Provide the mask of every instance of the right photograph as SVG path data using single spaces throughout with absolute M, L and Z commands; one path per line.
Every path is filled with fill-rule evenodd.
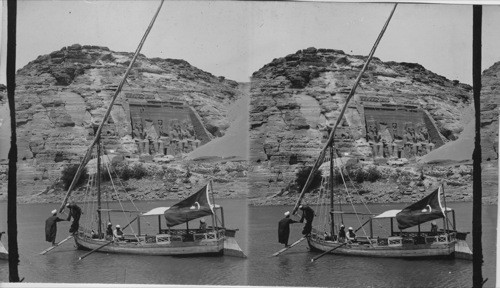
M 482 243 L 484 287 L 495 287 L 498 180 L 498 88 L 500 83 L 500 41 L 493 31 L 500 14 L 499 6 L 482 6 L 482 35 L 474 36 L 482 41 L 482 54 L 473 50 L 473 5 L 346 3 L 259 3 L 259 16 L 253 18 L 255 28 L 252 34 L 252 59 L 263 64 L 251 77 L 249 120 L 249 164 L 248 281 L 248 285 L 346 287 L 470 287 L 473 279 L 473 233 L 478 224 L 482 230 Z M 473 81 L 473 55 L 480 58 L 481 72 L 480 103 L 482 222 L 473 222 L 473 156 L 476 128 Z

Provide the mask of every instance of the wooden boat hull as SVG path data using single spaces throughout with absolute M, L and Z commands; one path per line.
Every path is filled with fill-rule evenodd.
M 455 240 L 444 242 L 439 242 L 420 244 L 412 244 L 399 243 L 396 245 L 392 245 L 380 246 L 376 243 L 368 243 L 364 244 L 356 243 L 349 243 L 341 247 L 343 243 L 336 241 L 325 240 L 318 237 L 309 237 L 308 240 L 309 247 L 314 251 L 326 252 L 332 250 L 330 253 L 341 255 L 375 257 L 400 258 L 424 258 L 428 257 L 433 258 L 446 258 L 454 256 L 455 248 Z M 331 250 L 337 247 L 337 249 Z
M 158 243 L 150 243 L 126 242 L 118 241 L 105 246 L 96 251 L 97 252 L 125 254 L 148 255 L 167 256 L 171 256 L 175 255 L 179 256 L 184 255 L 223 255 L 224 247 L 224 241 L 225 237 L 212 239 L 205 239 L 196 241 L 184 242 Z M 75 242 L 78 248 L 82 250 L 93 250 L 99 248 L 110 241 L 103 239 L 94 239 L 77 236 L 75 236 Z

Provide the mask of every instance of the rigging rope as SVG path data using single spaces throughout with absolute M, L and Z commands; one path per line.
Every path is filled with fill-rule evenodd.
M 342 167 L 339 167 L 340 175 L 342 179 L 345 189 L 346 192 L 348 196 L 347 200 L 348 199 L 352 207 L 359 224 L 365 236 L 367 236 L 366 232 L 358 215 L 355 207 L 353 202 L 352 201 L 352 197 L 351 193 L 349 193 L 342 171 Z
M 108 163 L 106 163 L 106 166 L 110 179 L 112 179 L 111 171 L 113 172 L 117 183 L 121 187 L 125 194 L 132 204 L 136 211 L 141 212 L 135 204 L 132 197 L 126 192 L 125 186 L 121 180 L 120 179 L 117 173 L 114 169 L 110 169 L 110 164 L 111 160 L 109 156 L 106 154 L 108 161 Z M 104 149 L 100 151 L 105 151 Z
M 84 202 L 84 208 L 85 214 L 83 223 L 84 223 L 83 227 L 88 229 L 91 215 L 91 211 L 89 211 L 88 198 L 89 200 L 89 193 L 91 193 L 92 182 L 93 180 L 93 175 L 90 175 L 87 181 L 86 189 L 84 195 L 83 204 Z
M 360 193 L 359 195 L 359 190 L 354 184 L 354 182 L 350 176 L 346 168 L 346 173 L 347 177 L 349 180 L 349 182 L 355 191 L 358 196 L 358 197 L 368 213 L 373 214 L 361 195 Z M 375 219 L 375 221 L 379 228 L 381 228 L 384 232 L 388 233 L 388 230 L 380 223 L 378 219 Z M 339 157 L 339 159 L 341 167 L 348 167 L 342 162 L 342 161 L 341 157 Z M 345 185 L 345 180 L 344 183 Z
M 317 203 L 319 204 L 319 210 L 318 214 L 320 219 L 324 219 L 322 221 L 318 221 L 318 224 L 314 227 L 319 231 L 321 227 L 323 227 L 323 231 L 327 231 L 327 227 L 326 225 L 330 223 L 326 217 L 327 215 L 326 210 L 328 210 L 325 204 L 326 199 L 325 194 L 325 183 L 327 183 L 326 178 L 327 177 L 322 177 L 322 181 L 319 190 Z
M 131 222 L 131 220 L 127 215 L 124 210 L 125 210 L 123 205 L 121 201 L 115 186 L 114 183 L 113 178 L 109 169 L 109 167 L 108 163 L 106 163 L 106 167 L 108 172 L 113 189 L 116 195 L 116 197 L 121 208 L 124 216 L 128 221 L 129 222 Z M 132 226 L 130 225 L 129 224 L 130 229 L 131 229 L 134 236 L 137 239 L 138 243 L 141 243 Z
M 151 30 L 165 0 L 161 0 L 161 2 L 144 35 L 143 36 L 125 73 L 115 92 L 101 123 L 100 124 L 97 130 L 96 135 L 93 140 L 77 170 L 59 210 L 59 212 L 62 212 L 76 183 L 80 176 L 84 168 L 90 159 L 90 154 L 91 156 L 93 146 L 97 143 L 101 135 L 102 129 L 104 125 L 107 121 L 112 109 L 114 103 L 116 99 L 120 93 L 122 88 L 125 83 L 128 76 L 133 67 L 138 56 L 143 46 L 148 35 Z
M 362 69 L 358 75 L 353 86 L 350 91 L 347 97 L 344 105 L 334 126 L 331 131 L 326 144 L 320 152 L 320 154 L 318 158 L 314 164 L 308 177 L 303 187 L 299 197 L 292 211 L 292 214 L 295 214 L 298 208 L 305 193 L 308 189 L 313 179 L 313 176 L 316 172 L 325 156 L 326 151 L 331 144 L 333 143 L 335 132 L 340 123 L 343 119 L 348 103 L 353 96 L 360 81 L 364 72 L 367 68 L 372 59 L 377 47 L 385 32 L 392 17 L 397 6 L 397 2 L 393 8 L 380 33 L 374 44 Z

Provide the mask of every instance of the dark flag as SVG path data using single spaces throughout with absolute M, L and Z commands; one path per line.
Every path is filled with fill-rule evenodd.
M 168 227 L 174 226 L 180 224 L 187 222 L 191 220 L 213 214 L 213 209 L 210 204 L 208 192 L 208 184 L 207 184 L 197 192 L 166 210 L 164 214 Z
M 430 194 L 424 198 L 417 202 L 405 208 L 400 212 L 396 214 L 396 217 L 398 224 L 399 229 L 404 229 L 418 225 L 425 222 L 444 217 L 444 210 L 441 205 L 439 197 L 442 187 L 441 185 L 440 187 Z

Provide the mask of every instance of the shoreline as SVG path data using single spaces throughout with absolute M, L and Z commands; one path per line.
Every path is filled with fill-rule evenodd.
M 121 201 L 151 201 L 174 200 L 182 200 L 196 192 L 206 184 L 200 185 L 188 185 L 177 191 L 170 191 L 164 185 L 164 181 L 155 181 L 151 179 L 142 179 L 138 180 L 132 180 L 128 181 L 127 185 L 118 190 L 117 194 L 106 195 L 105 193 L 113 191 L 109 185 L 102 187 L 103 196 L 102 201 L 114 202 Z M 247 181 L 235 181 L 223 183 L 213 181 L 213 185 L 214 199 L 247 199 Z M 34 194 L 24 195 L 17 195 L 17 204 L 52 203 L 61 203 L 66 195 L 67 191 L 60 188 L 50 189 Z M 79 187 L 73 191 L 69 201 L 82 202 L 87 199 L 85 187 Z M 0 197 L 0 202 L 7 202 L 7 192 Z
M 295 205 L 297 199 L 295 198 L 279 199 L 270 197 L 268 198 L 248 199 L 249 203 L 249 206 L 291 206 Z M 498 197 L 492 197 L 488 196 L 482 198 L 482 205 L 498 205 Z M 388 202 L 365 202 L 364 203 L 368 205 L 375 204 L 411 204 L 415 202 L 409 201 L 390 201 Z M 455 200 L 447 199 L 447 204 L 452 203 L 464 203 L 468 202 L 472 203 L 472 199 L 459 200 Z M 301 202 L 311 206 L 318 206 L 318 204 L 314 204 L 309 198 L 303 198 L 305 199 Z M 363 202 L 359 201 L 353 201 L 352 205 L 353 204 L 362 204 Z M 350 205 L 350 203 L 345 203 L 345 201 L 343 205 Z
M 248 206 L 294 206 L 298 198 L 285 196 L 277 197 L 249 198 L 243 193 L 235 193 L 237 194 L 225 195 L 215 195 L 215 199 L 221 200 L 226 199 L 238 199 L 245 200 Z M 52 195 L 48 195 L 47 197 L 22 196 L 18 198 L 17 204 L 54 204 L 61 203 L 64 197 Z M 133 199 L 133 201 L 147 202 L 152 201 L 179 200 L 186 199 L 175 195 L 170 195 L 163 198 L 153 197 L 142 197 Z M 409 204 L 414 203 L 414 201 L 366 201 L 365 204 Z M 498 205 L 498 196 L 486 196 L 482 198 L 482 205 Z M 472 198 L 466 198 L 462 199 L 447 199 L 446 203 L 455 203 L 472 202 Z M 318 197 L 304 197 L 303 203 L 310 205 L 316 206 L 312 200 Z M 118 200 L 115 199 L 104 202 L 113 203 L 118 202 Z M 362 201 L 356 200 L 358 201 L 353 201 L 353 204 L 362 204 Z M 0 203 L 7 203 L 7 199 L 1 199 Z M 77 202 L 81 202 L 83 201 L 73 200 Z M 344 202 L 347 206 L 349 203 Z

